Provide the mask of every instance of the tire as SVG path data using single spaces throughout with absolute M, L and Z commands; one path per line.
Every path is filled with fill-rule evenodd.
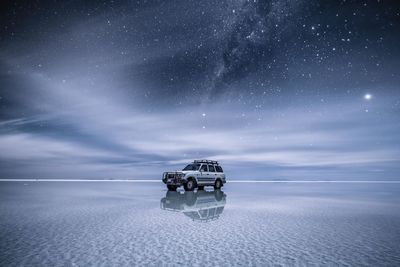
M 192 191 L 197 187 L 196 182 L 194 179 L 188 179 L 188 180 L 184 185 L 185 191 Z
M 176 191 L 177 187 L 178 186 L 172 185 L 167 185 L 168 190 L 171 191 Z
M 219 179 L 218 178 L 215 182 L 214 187 L 214 189 L 218 190 L 221 189 L 222 185 L 222 181 Z
M 198 186 L 198 190 L 204 190 L 204 186 Z

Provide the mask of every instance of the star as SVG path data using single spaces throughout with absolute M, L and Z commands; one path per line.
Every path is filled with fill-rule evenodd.
M 366 100 L 370 100 L 372 97 L 372 95 L 368 93 L 364 95 L 364 99 Z

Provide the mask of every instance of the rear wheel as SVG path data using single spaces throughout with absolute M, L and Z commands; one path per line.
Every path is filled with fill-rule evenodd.
M 222 181 L 219 179 L 218 178 L 215 182 L 214 187 L 214 189 L 220 189 L 222 186 Z
M 172 191 L 176 191 L 177 187 L 178 186 L 172 185 L 167 185 L 168 190 Z
M 189 179 L 184 185 L 185 191 L 192 191 L 194 190 L 196 186 L 196 182 L 192 179 Z
M 198 190 L 204 190 L 204 186 L 198 186 Z

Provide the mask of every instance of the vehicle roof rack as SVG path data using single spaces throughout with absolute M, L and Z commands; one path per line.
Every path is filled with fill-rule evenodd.
M 208 160 L 194 160 L 194 163 L 201 163 L 214 164 L 218 165 L 218 161 Z

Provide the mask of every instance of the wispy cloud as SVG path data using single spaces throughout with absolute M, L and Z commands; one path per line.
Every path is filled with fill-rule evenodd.
M 366 117 L 363 110 L 356 106 L 350 101 L 340 101 L 340 105 L 333 103 L 319 107 L 314 107 L 318 112 L 293 105 L 282 107 L 278 110 L 267 108 L 260 110 L 246 110 L 227 105 L 217 101 L 206 106 L 195 106 L 147 112 L 125 102 L 123 94 L 115 93 L 106 84 L 94 92 L 92 88 L 85 89 L 77 79 L 69 83 L 54 82 L 44 76 L 35 74 L 32 78 L 33 84 L 32 88 L 45 95 L 47 99 L 26 96 L 26 103 L 45 112 L 30 116 L 1 121 L 0 158 L 8 167 L 7 176 L 13 176 L 12 168 L 21 177 L 29 178 L 33 170 L 36 175 L 63 177 L 70 175 L 93 178 L 110 176 L 122 178 L 133 177 L 153 177 L 166 168 L 175 168 L 195 158 L 212 158 L 224 162 L 242 174 L 252 169 L 251 164 L 257 164 L 259 168 L 279 167 L 286 171 L 291 168 L 329 167 L 342 168 L 358 168 L 365 166 L 381 166 L 393 168 L 400 159 L 398 147 L 391 145 L 397 138 L 396 118 L 388 116 L 377 125 L 371 125 L 370 119 L 376 122 L 373 114 Z M 393 139 L 388 144 L 384 140 Z M 15 169 L 22 164 L 23 169 Z M 56 175 L 62 169 L 62 175 Z

